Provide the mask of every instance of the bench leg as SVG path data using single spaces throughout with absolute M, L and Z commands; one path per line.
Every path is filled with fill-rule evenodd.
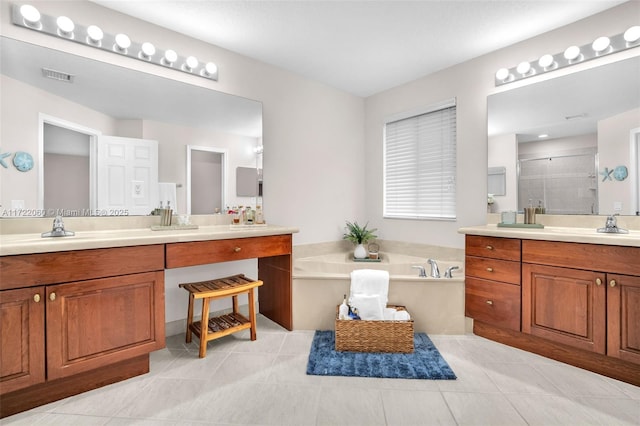
M 252 341 L 256 340 L 256 314 L 255 310 L 254 291 L 253 289 L 250 289 L 248 293 L 249 313 L 250 321 L 251 325 L 250 332 L 250 336 Z
M 209 310 L 210 298 L 203 298 L 202 314 L 201 321 L 200 345 L 199 350 L 199 357 L 203 359 L 206 355 L 207 344 L 208 326 L 209 314 Z
M 190 328 L 193 322 L 194 299 L 194 296 L 191 292 L 189 296 L 188 311 L 187 317 L 186 336 L 186 343 L 191 343 L 192 339 L 192 333 L 191 328 Z
M 233 295 L 232 297 L 233 309 L 233 313 L 236 314 L 239 312 L 238 301 L 238 297 L 237 295 Z

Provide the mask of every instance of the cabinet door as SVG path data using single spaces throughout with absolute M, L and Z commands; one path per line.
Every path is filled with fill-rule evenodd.
M 0 336 L 1 340 L 0 353 L 0 394 L 2 394 L 44 382 L 45 376 L 44 286 L 24 289 L 0 291 Z
M 49 380 L 72 375 L 150 352 L 164 347 L 164 271 L 159 271 L 57 285 L 47 287 L 47 372 Z
M 523 264 L 522 315 L 522 331 L 537 336 L 583 349 L 604 354 L 606 343 L 606 290 L 604 274 L 595 272 L 529 264 Z
M 611 356 L 640 364 L 640 277 L 607 274 L 607 313 L 608 335 L 607 354 Z

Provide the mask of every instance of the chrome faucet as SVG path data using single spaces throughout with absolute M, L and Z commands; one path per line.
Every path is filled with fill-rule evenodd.
M 430 258 L 426 261 L 431 265 L 431 272 L 430 276 L 434 278 L 440 278 L 440 274 L 438 266 L 435 260 Z
M 64 228 L 64 223 L 62 217 L 59 215 L 54 218 L 52 230 L 51 231 L 42 233 L 40 237 L 55 237 L 72 236 L 76 234 L 71 231 L 66 231 Z
M 448 268 L 447 269 L 445 272 L 445 278 L 453 278 L 452 273 L 453 270 L 455 270 L 459 269 L 459 266 L 452 266 Z
M 419 269 L 419 277 L 427 277 L 426 272 L 424 267 L 419 265 L 413 265 L 412 268 Z
M 628 233 L 628 230 L 620 228 L 619 229 L 617 225 L 617 221 L 616 217 L 618 214 L 614 215 L 609 215 L 607 218 L 606 223 L 604 228 L 598 228 L 597 231 L 599 233 L 621 233 L 625 234 Z

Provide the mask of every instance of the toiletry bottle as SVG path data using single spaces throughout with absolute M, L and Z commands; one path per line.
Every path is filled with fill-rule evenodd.
M 346 300 L 346 295 L 345 293 L 343 301 L 339 308 L 339 319 L 341 320 L 345 320 L 350 319 L 349 314 L 350 310 Z
M 259 205 L 256 208 L 255 224 L 263 224 L 264 222 L 264 218 L 262 209 L 261 205 Z

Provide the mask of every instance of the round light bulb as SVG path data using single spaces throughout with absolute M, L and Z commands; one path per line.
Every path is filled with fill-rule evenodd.
M 152 43 L 148 42 L 144 42 L 141 46 L 141 51 L 144 56 L 148 57 L 152 57 L 156 53 L 156 49 L 154 45 Z
M 164 55 L 164 59 L 168 64 L 172 64 L 173 63 L 177 60 L 178 56 L 176 52 L 174 50 L 168 49 L 170 50 L 166 50 Z
M 634 43 L 640 40 L 640 26 L 633 26 L 626 30 L 623 36 L 626 42 L 629 43 Z
M 90 40 L 95 43 L 99 42 L 103 39 L 104 35 L 103 31 L 97 26 L 95 25 L 90 25 L 87 29 L 87 33 Z
M 592 44 L 592 49 L 597 53 L 601 53 L 607 50 L 609 47 L 611 43 L 609 38 L 604 36 L 596 39 Z
M 193 56 L 188 56 L 185 62 L 186 66 L 190 69 L 195 69 L 198 65 L 199 62 L 198 62 L 197 58 Z
M 61 32 L 65 34 L 71 34 L 74 30 L 75 26 L 72 20 L 69 18 L 65 16 L 61 16 L 56 19 L 57 26 L 60 31 Z
M 128 49 L 131 45 L 131 40 L 126 34 L 120 33 L 115 36 L 115 40 L 116 44 L 119 49 L 124 50 Z
M 550 54 L 546 54 L 539 58 L 538 63 L 539 66 L 546 69 L 547 68 L 554 64 L 554 59 L 552 55 Z
M 502 68 L 497 71 L 495 76 L 497 80 L 504 81 L 509 77 L 509 70 L 506 68 Z
M 518 73 L 522 75 L 526 75 L 531 69 L 531 64 L 528 62 L 521 62 L 517 67 L 516 69 Z
M 41 18 L 40 12 L 33 6 L 28 4 L 20 6 L 20 13 L 23 19 L 27 22 L 31 24 L 35 24 L 39 22 Z
M 211 62 L 208 62 L 205 67 L 206 72 L 211 75 L 215 74 L 216 73 L 218 69 L 215 63 Z
M 580 53 L 580 49 L 579 47 L 574 45 L 575 46 L 571 46 L 564 51 L 564 56 L 567 60 L 571 61 L 576 59 L 579 57 Z

